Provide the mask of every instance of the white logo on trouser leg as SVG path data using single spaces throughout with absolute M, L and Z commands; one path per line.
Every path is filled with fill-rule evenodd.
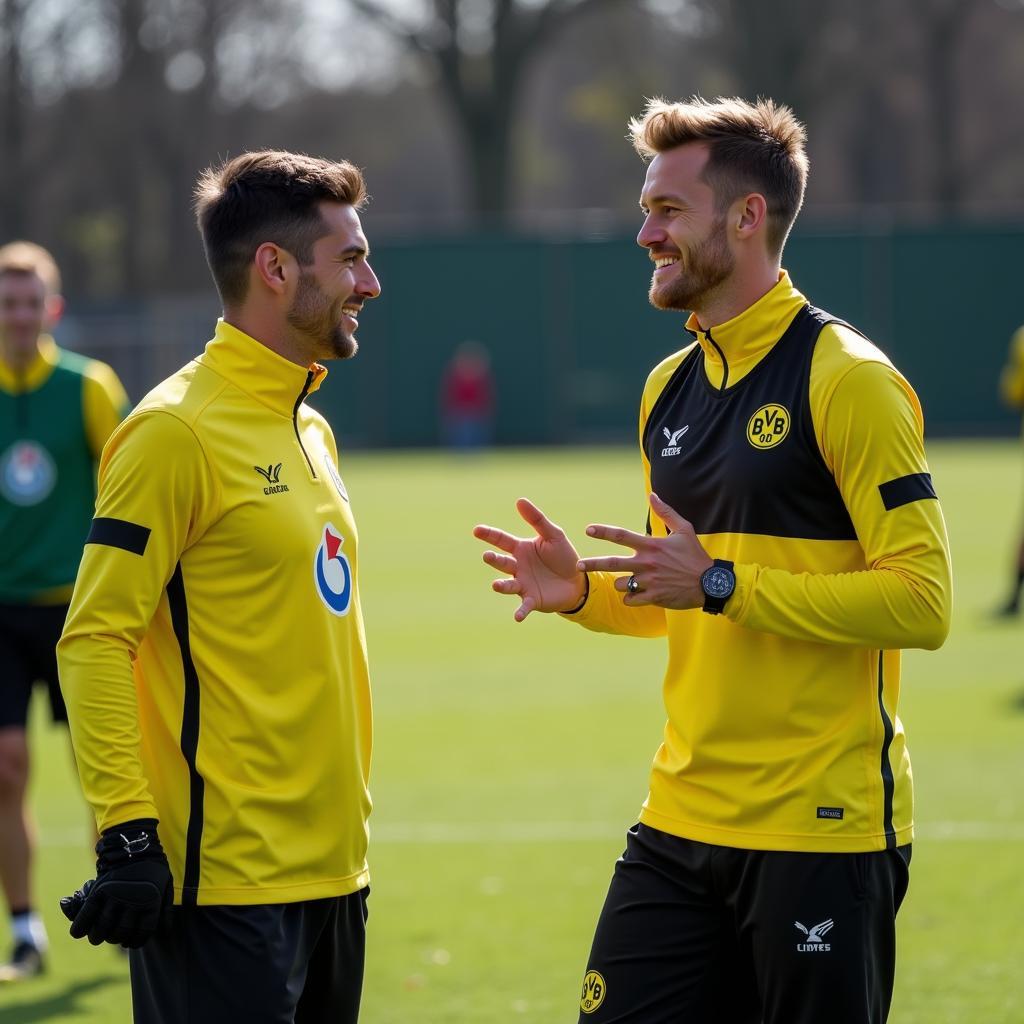
M 794 922 L 796 928 L 803 932 L 807 941 L 797 944 L 797 950 L 801 952 L 828 952 L 831 948 L 830 944 L 824 943 L 822 939 L 834 926 L 834 921 L 830 918 L 814 926 L 808 930 L 803 924 L 798 921 Z

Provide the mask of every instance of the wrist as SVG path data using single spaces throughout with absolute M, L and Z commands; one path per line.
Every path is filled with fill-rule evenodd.
M 143 860 L 166 859 L 157 831 L 158 820 L 154 819 L 134 819 L 104 830 L 96 844 L 97 862 L 97 874 L 102 872 Z
M 582 610 L 588 600 L 590 591 L 589 576 L 587 573 L 581 573 L 582 579 L 578 600 L 572 607 L 562 610 L 560 614 L 570 615 L 575 614 Z
M 704 596 L 703 611 L 709 614 L 717 615 L 723 612 L 726 604 L 732 596 L 736 587 L 736 579 L 733 562 L 721 559 L 714 559 L 711 565 L 702 574 L 700 578 L 701 589 Z

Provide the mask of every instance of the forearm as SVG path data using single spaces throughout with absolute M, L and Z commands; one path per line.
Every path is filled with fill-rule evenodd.
M 887 565 L 856 572 L 836 574 L 795 573 L 752 564 L 736 565 L 737 590 L 725 608 L 725 615 L 739 625 L 791 639 L 880 649 L 939 648 L 948 634 L 951 608 L 947 561 L 942 550 L 922 551 Z
M 623 603 L 623 594 L 614 589 L 614 581 L 621 574 L 604 572 L 592 572 L 588 574 L 589 592 L 582 608 L 573 614 L 563 613 L 563 617 L 593 631 L 630 636 L 652 638 L 666 635 L 665 609 L 652 605 L 628 606 Z
M 75 757 L 84 795 L 94 811 L 99 831 L 128 820 L 159 817 L 143 775 L 140 754 L 139 711 L 128 646 L 116 637 L 74 632 L 73 625 L 57 647 L 61 684 L 67 706 Z

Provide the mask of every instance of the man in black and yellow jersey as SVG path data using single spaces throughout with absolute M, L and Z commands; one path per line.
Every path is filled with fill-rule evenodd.
M 1024 410 L 1024 325 L 1012 334 L 1007 360 L 1000 377 L 1000 393 L 1004 403 L 1011 408 L 1018 411 Z M 1007 618 L 1015 616 L 1020 612 L 1021 596 L 1024 591 L 1024 537 L 1021 537 L 1018 546 L 1014 576 L 1008 600 L 996 611 L 998 616 Z
M 47 687 L 53 721 L 66 722 L 67 715 L 59 687 L 55 649 L 62 630 L 96 495 L 96 467 L 105 441 L 127 410 L 127 397 L 111 367 L 58 348 L 49 333 L 59 320 L 63 309 L 59 269 L 49 252 L 34 243 L 19 241 L 0 247 L 0 880 L 10 910 L 14 947 L 9 963 L 0 965 L 0 982 L 16 981 L 41 972 L 48 943 L 43 923 L 32 902 L 33 833 L 25 800 L 29 774 L 29 753 L 26 726 L 32 689 L 38 683 Z
M 136 1022 L 357 1021 L 363 970 L 371 716 L 366 644 L 360 605 L 357 533 L 332 431 L 306 401 L 328 373 L 319 361 L 352 357 L 361 306 L 379 294 L 358 212 L 367 194 L 357 167 L 283 152 L 246 153 L 202 174 L 195 193 L 198 222 L 224 313 L 203 353 L 148 394 L 108 441 L 100 468 L 97 506 L 58 655 L 81 780 L 100 832 L 96 879 L 62 902 L 74 936 L 129 945 Z
M 659 308 L 688 311 L 692 343 L 653 369 L 641 399 L 639 438 L 650 511 L 646 533 L 595 524 L 587 534 L 632 548 L 632 554 L 581 559 L 565 534 L 528 501 L 518 508 L 537 536 L 524 540 L 490 527 L 477 527 L 477 536 L 502 550 L 485 553 L 485 562 L 507 574 L 493 589 L 520 597 L 517 621 L 534 610 L 558 612 L 592 630 L 669 640 L 664 696 L 668 717 L 638 825 L 631 829 L 599 921 L 582 988 L 581 1021 L 647 1024 L 731 1022 L 863 1024 L 885 1021 L 891 997 L 895 957 L 894 917 L 906 890 L 912 833 L 911 767 L 897 710 L 901 647 L 938 648 L 947 634 L 950 610 L 950 573 L 944 525 L 924 458 L 921 408 L 911 388 L 882 352 L 852 328 L 808 304 L 781 268 L 782 246 L 803 199 L 807 168 L 802 125 L 774 102 L 686 102 L 653 101 L 631 127 L 637 150 L 650 161 L 641 200 L 645 218 L 638 240 L 655 264 L 649 298 Z

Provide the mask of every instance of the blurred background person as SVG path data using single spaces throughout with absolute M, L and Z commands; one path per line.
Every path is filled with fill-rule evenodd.
M 462 343 L 457 347 L 444 374 L 441 391 L 442 440 L 450 447 L 461 450 L 470 450 L 488 446 L 492 441 L 495 404 L 495 389 L 489 354 L 480 343 L 470 340 Z
M 0 982 L 16 981 L 43 971 L 47 934 L 32 899 L 33 832 L 26 800 L 29 765 L 26 723 L 33 686 L 39 682 L 47 687 L 53 721 L 66 722 L 67 717 L 58 682 L 55 648 L 62 629 L 94 503 L 96 466 L 104 443 L 127 409 L 127 397 L 115 373 L 106 365 L 59 349 L 48 332 L 56 325 L 64 308 L 57 264 L 46 250 L 30 242 L 13 242 L 0 248 L 0 878 L 11 916 L 14 946 L 10 961 L 0 966 Z
M 1024 411 L 1024 325 L 1012 335 L 1007 361 L 1000 376 L 1000 394 L 1004 404 L 1017 411 Z M 1010 593 L 1006 602 L 996 610 L 997 617 L 1010 618 L 1019 615 L 1022 590 L 1024 590 L 1024 533 L 1023 531 L 1017 549 L 1015 572 Z

